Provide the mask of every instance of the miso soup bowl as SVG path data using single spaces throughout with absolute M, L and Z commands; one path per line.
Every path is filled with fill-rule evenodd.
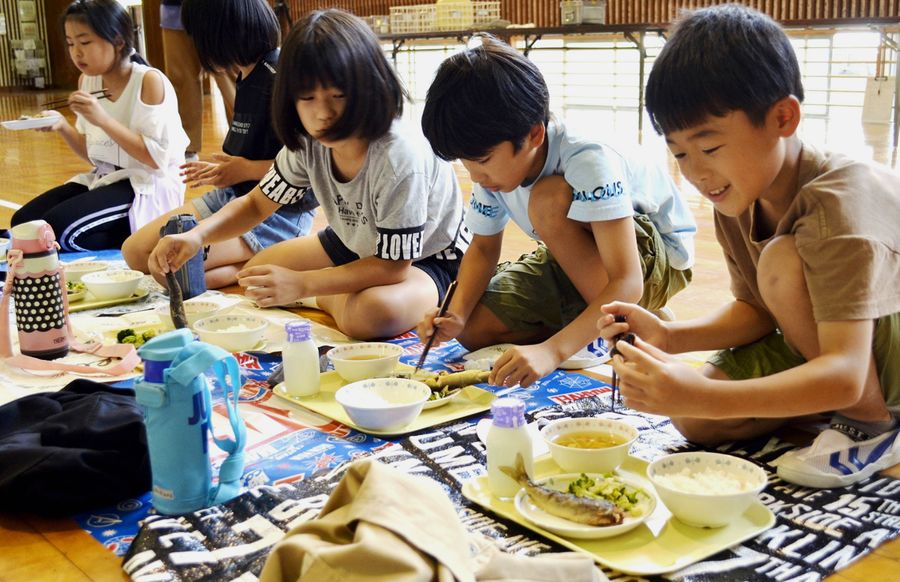
M 338 346 L 328 351 L 328 357 L 334 365 L 335 370 L 345 381 L 355 382 L 360 380 L 390 376 L 398 365 L 400 357 L 405 351 L 402 347 L 394 344 L 383 342 L 363 342 Z
M 606 473 L 614 470 L 624 462 L 632 444 L 639 436 L 636 428 L 622 421 L 600 418 L 584 417 L 586 418 L 566 418 L 552 421 L 539 431 L 547 444 L 554 462 L 565 471 L 571 473 Z M 559 444 L 559 438 L 573 433 L 596 433 L 619 443 L 618 444 L 602 448 L 584 448 Z

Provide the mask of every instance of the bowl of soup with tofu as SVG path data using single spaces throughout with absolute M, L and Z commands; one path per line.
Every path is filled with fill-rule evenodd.
M 566 418 L 553 421 L 542 428 L 540 432 L 547 445 L 556 464 L 567 472 L 605 473 L 614 470 L 624 462 L 632 444 L 638 437 L 638 430 L 624 421 L 610 419 L 587 417 L 583 418 Z

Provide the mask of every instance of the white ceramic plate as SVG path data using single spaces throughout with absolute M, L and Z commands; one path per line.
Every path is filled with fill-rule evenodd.
M 423 410 L 435 408 L 448 404 L 450 402 L 460 393 L 461 389 L 456 389 L 447 396 L 439 399 L 431 400 L 426 401 L 423 406 Z
M 35 117 L 24 119 L 11 120 L 2 122 L 2 126 L 7 129 L 14 130 L 34 129 L 44 127 L 48 127 L 56 123 L 62 115 L 55 111 L 42 117 Z
M 74 292 L 68 292 L 67 294 L 68 302 L 71 303 L 81 301 L 85 298 L 87 293 L 86 289 L 84 289 Z
M 536 525 L 546 530 L 564 537 L 576 539 L 598 539 L 611 537 L 626 533 L 644 522 L 655 511 L 657 502 L 655 494 L 644 484 L 620 476 L 623 482 L 630 486 L 643 491 L 649 497 L 649 502 L 641 516 L 637 517 L 626 517 L 621 524 L 608 526 L 591 526 L 574 522 L 548 513 L 534 504 L 524 489 L 520 490 L 515 497 L 514 503 L 516 508 L 522 516 Z M 540 480 L 538 483 L 555 489 L 564 490 L 570 482 L 579 478 L 580 474 L 573 473 L 558 475 Z M 602 478 L 602 475 L 589 474 L 593 479 Z

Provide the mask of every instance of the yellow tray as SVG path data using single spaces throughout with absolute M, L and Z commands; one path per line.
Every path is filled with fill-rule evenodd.
M 149 294 L 149 290 L 145 288 L 138 288 L 132 296 L 122 298 L 101 300 L 94 297 L 88 290 L 82 300 L 74 301 L 70 299 L 69 312 L 76 312 L 134 302 L 144 298 Z
M 687 525 L 674 518 L 660 501 L 657 505 L 657 509 L 642 525 L 619 536 L 593 540 L 568 539 L 549 532 L 532 523 L 519 514 L 512 501 L 499 500 L 491 495 L 486 475 L 464 482 L 462 489 L 463 496 L 495 513 L 510 519 L 568 548 L 589 554 L 600 564 L 627 574 L 643 576 L 657 575 L 678 570 L 757 535 L 773 526 L 775 522 L 775 515 L 759 501 L 755 501 L 746 512 L 730 524 L 722 528 L 700 528 Z M 630 456 L 617 472 L 628 478 L 645 481 L 647 491 L 653 491 L 653 487 L 646 479 L 647 462 Z M 534 459 L 535 479 L 566 472 L 557 466 L 549 456 Z
M 450 403 L 430 409 L 424 409 L 413 422 L 399 429 L 387 432 L 364 429 L 353 423 L 342 407 L 334 398 L 334 393 L 347 383 L 334 370 L 320 374 L 320 393 L 311 397 L 299 397 L 290 395 L 285 391 L 284 384 L 277 385 L 273 391 L 277 396 L 365 433 L 378 436 L 399 436 L 488 410 L 495 397 L 492 393 L 475 386 L 464 387 Z M 409 366 L 401 365 L 397 370 L 414 369 Z

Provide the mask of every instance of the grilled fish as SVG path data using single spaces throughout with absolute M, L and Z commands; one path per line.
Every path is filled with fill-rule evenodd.
M 534 483 L 528 478 L 521 455 L 517 455 L 516 467 L 500 467 L 503 472 L 523 486 L 534 504 L 546 512 L 573 522 L 594 526 L 605 526 L 621 524 L 624 518 L 624 511 L 613 503 L 605 500 L 580 497 L 567 492 L 560 491 Z

